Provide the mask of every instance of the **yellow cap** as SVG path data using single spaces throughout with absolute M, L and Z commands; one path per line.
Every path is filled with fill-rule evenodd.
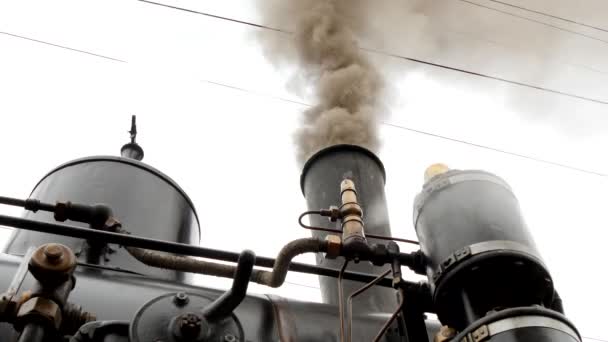
M 433 177 L 437 175 L 442 174 L 448 171 L 449 171 L 449 167 L 447 165 L 440 163 L 430 165 L 425 171 L 424 176 L 424 181 L 427 182 Z

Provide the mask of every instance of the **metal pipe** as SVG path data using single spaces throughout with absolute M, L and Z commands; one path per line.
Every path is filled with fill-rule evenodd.
M 256 270 L 252 276 L 252 281 L 272 287 L 278 287 L 282 285 L 284 281 L 292 259 L 298 255 L 311 252 L 316 253 L 323 252 L 327 252 L 327 242 L 316 238 L 302 238 L 290 242 L 281 249 L 274 263 L 272 272 Z
M 397 308 L 393 313 L 389 319 L 383 326 L 379 332 L 374 339 L 373 342 L 379 342 L 390 326 L 394 321 L 402 310 L 405 302 L 405 292 L 404 290 L 400 288 L 399 291 L 400 296 L 399 297 L 399 303 Z
M 238 260 L 239 253 L 218 250 L 180 243 L 163 241 L 141 237 L 72 226 L 68 225 L 43 222 L 4 215 L 0 215 L 0 225 L 46 233 L 63 235 L 77 238 L 92 239 L 98 239 L 105 242 L 154 250 L 225 261 L 234 262 Z M 324 267 L 292 262 L 287 269 L 292 271 L 338 278 L 340 270 Z M 344 279 L 362 282 L 371 282 L 376 276 L 358 272 L 347 271 L 343 275 Z M 267 257 L 256 257 L 256 266 L 269 268 L 274 266 L 275 260 Z M 393 287 L 392 278 L 386 278 L 377 284 L 389 288 Z M 415 283 L 406 284 L 413 288 L 422 286 Z M 431 307 L 425 309 L 431 310 Z
M 19 338 L 18 342 L 42 342 L 44 339 L 45 331 L 43 326 L 38 324 L 32 323 L 28 323 L 24 328 Z
M 15 198 L 0 196 L 0 204 L 8 205 L 13 206 L 24 207 L 26 202 L 23 200 Z
M 348 304 L 347 325 L 347 342 L 352 342 L 352 332 L 353 310 L 353 305 L 352 303 L 354 298 L 367 290 L 378 283 L 382 279 L 388 275 L 392 270 L 386 270 L 385 272 L 376 278 L 371 282 L 368 283 L 350 295 L 347 300 Z
M 246 295 L 250 277 L 251 277 L 256 256 L 254 252 L 245 249 L 240 255 L 233 277 L 234 280 L 230 289 L 210 304 L 205 308 L 203 314 L 208 320 L 214 322 L 222 319 L 230 315 L 237 306 L 242 302 Z

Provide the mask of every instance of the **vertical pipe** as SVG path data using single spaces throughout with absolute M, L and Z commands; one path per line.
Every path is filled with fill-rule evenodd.
M 381 235 L 390 235 L 390 230 L 384 190 L 385 178 L 384 168 L 378 157 L 368 150 L 358 146 L 350 145 L 335 145 L 322 150 L 311 157 L 304 166 L 301 178 L 301 185 L 309 210 L 317 210 L 341 204 L 340 184 L 345 179 L 351 179 L 356 185 L 358 200 L 363 210 L 363 217 L 365 232 Z M 390 312 L 394 310 L 395 304 L 394 290 L 383 288 L 373 288 L 360 295 L 355 305 L 371 312 Z M 327 277 L 320 277 L 320 284 L 323 302 L 338 305 L 338 287 L 336 279 Z M 351 262 L 346 270 L 376 274 L 381 274 L 390 267 L 376 267 L 367 262 L 355 263 Z M 317 254 L 317 265 L 338 269 L 344 262 L 340 259 L 327 259 L 321 254 Z M 333 224 L 324 217 L 310 216 L 310 223 L 314 226 L 320 226 L 340 229 L 339 224 Z M 360 283 L 345 280 L 343 283 L 345 299 L 360 287 Z M 313 236 L 324 239 L 329 233 L 313 230 Z M 379 240 L 368 239 L 368 243 L 387 243 Z

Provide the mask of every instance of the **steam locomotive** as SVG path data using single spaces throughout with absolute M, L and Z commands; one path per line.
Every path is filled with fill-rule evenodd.
M 485 171 L 453 170 L 438 165 L 427 170 L 426 181 L 414 204 L 413 222 L 419 241 L 407 241 L 391 237 L 384 191 L 385 172 L 379 157 L 362 147 L 350 145 L 329 146 L 311 157 L 302 170 L 301 187 L 309 209 L 300 216 L 301 225 L 311 230 L 313 236 L 288 242 L 275 259 L 260 257 L 248 250 L 238 253 L 199 247 L 199 220 L 191 199 L 171 178 L 142 162 L 143 150 L 136 142 L 135 122 L 133 118 L 131 142 L 122 147 L 121 157 L 101 156 L 78 159 L 59 166 L 43 177 L 26 200 L 0 197 L 1 204 L 24 207 L 23 217 L 0 216 L 0 225 L 16 228 L 0 260 L 0 291 L 4 291 L 0 303 L 0 341 L 37 342 L 116 342 L 399 341 L 509 342 L 582 341 L 576 327 L 564 316 L 562 305 L 551 278 L 521 216 L 518 203 L 509 185 L 502 179 Z M 306 303 L 275 296 L 247 294 L 248 283 L 254 282 L 273 287 L 281 286 L 288 271 L 319 274 L 323 303 Z M 187 284 L 193 273 L 232 278 L 232 287 L 224 292 Z M 401 272 L 404 266 L 427 277 L 428 281 L 416 283 L 405 280 Z M 301 253 L 316 253 L 317 265 L 294 263 L 292 259 Z M 415 253 L 402 253 L 396 241 L 420 244 Z M 427 319 L 426 314 L 435 313 L 439 322 Z

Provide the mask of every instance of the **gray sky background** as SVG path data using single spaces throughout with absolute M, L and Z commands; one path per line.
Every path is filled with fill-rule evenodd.
M 1 195 L 26 197 L 40 177 L 59 164 L 78 157 L 100 154 L 116 155 L 127 138 L 130 114 L 138 114 L 139 141 L 146 151 L 145 161 L 174 178 L 190 194 L 201 216 L 203 245 L 237 251 L 250 247 L 260 255 L 273 256 L 288 241 L 308 234 L 297 227 L 297 215 L 306 208 L 299 187 L 299 172 L 293 153 L 292 134 L 310 98 L 290 93 L 286 83 L 294 71 L 291 65 L 274 66 L 264 58 L 265 42 L 288 42 L 288 35 L 235 22 L 136 1 L 112 0 L 0 1 L 0 140 L 2 159 Z M 368 55 L 394 87 L 389 112 L 380 130 L 384 146 L 380 153 L 388 172 L 387 193 L 394 236 L 415 238 L 411 222 L 413 198 L 421 187 L 423 170 L 431 163 L 442 162 L 456 168 L 481 168 L 502 176 L 513 186 L 535 240 L 553 275 L 568 313 L 585 337 L 608 339 L 600 309 L 608 306 L 605 290 L 608 280 L 601 264 L 606 258 L 606 217 L 608 122 L 607 104 L 608 44 L 608 3 L 602 1 L 508 0 L 512 4 L 570 19 L 598 28 L 579 25 L 486 0 L 471 0 L 478 5 L 458 0 L 441 0 L 408 12 L 393 11 L 388 32 L 380 14 L 394 0 L 379 0 L 379 11 L 370 13 L 375 33 L 361 38 L 363 46 L 382 52 Z M 264 23 L 254 1 L 161 0 L 168 4 L 291 31 L 292 22 L 288 16 Z M 305 300 L 319 300 L 317 278 L 293 273 L 285 286 L 277 291 L 253 285 L 253 292 L 275 293 Z M 568 96 L 421 64 L 389 56 L 385 53 L 411 57 L 575 95 Z M 246 180 L 254 203 L 242 215 L 256 220 L 245 225 L 228 212 L 233 196 Z M 552 162 L 546 163 L 455 141 L 464 141 Z M 200 284 L 222 288 L 226 281 L 200 277 Z M 281 11 L 280 0 L 267 0 L 263 7 Z M 11 231 L 0 228 L 0 240 L 5 241 Z M 12 208 L 0 208 L 0 213 L 20 214 Z M 279 208 L 273 215 L 259 215 L 273 207 Z M 300 261 L 313 262 L 312 256 L 303 256 Z

